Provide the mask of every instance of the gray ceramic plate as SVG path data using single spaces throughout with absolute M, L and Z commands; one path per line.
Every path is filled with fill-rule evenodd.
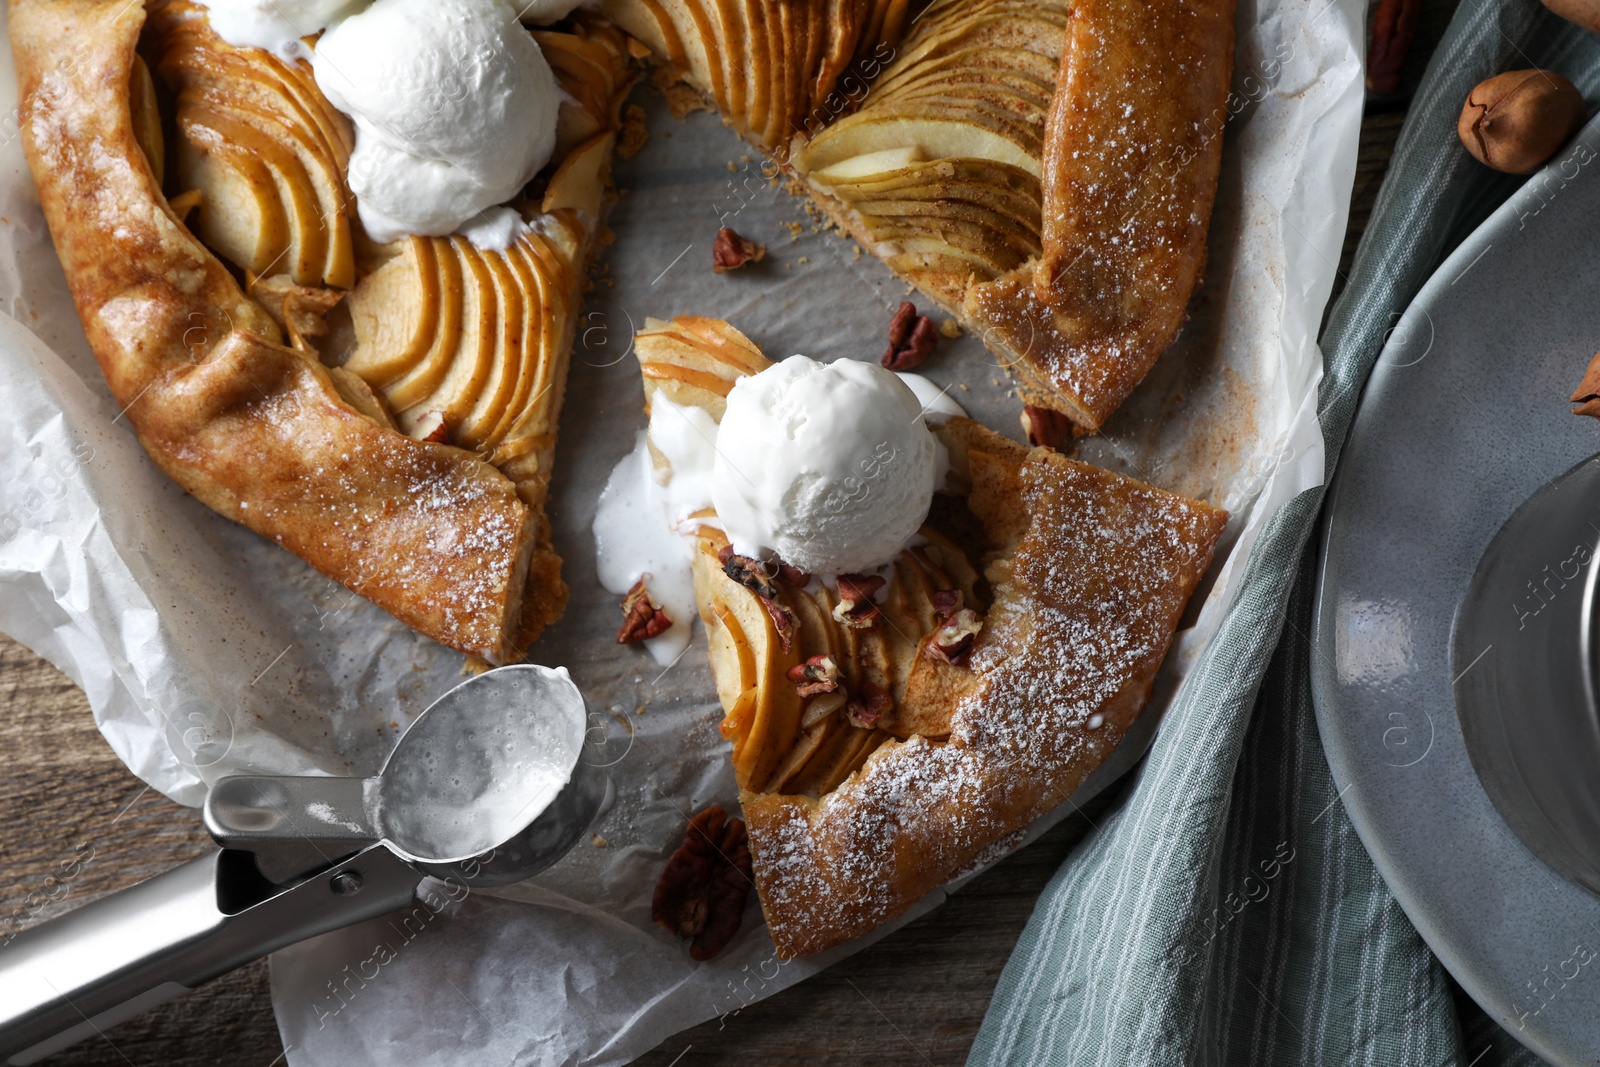
M 1455 695 L 1499 670 L 1529 669 L 1504 647 L 1482 660 L 1452 655 L 1452 627 L 1481 559 L 1503 526 L 1534 493 L 1600 450 L 1600 423 L 1571 415 L 1567 400 L 1600 340 L 1600 126 L 1592 123 L 1557 162 L 1533 178 L 1450 256 L 1395 325 L 1366 391 L 1328 503 L 1313 650 L 1315 712 L 1333 772 L 1355 828 L 1407 914 L 1451 973 L 1496 1020 L 1553 1064 L 1595 1064 L 1600 1057 L 1600 898 L 1538 855 L 1550 856 L 1499 787 L 1491 801 L 1469 757 Z M 1571 775 L 1574 793 L 1600 789 L 1600 758 L 1570 756 L 1524 768 L 1546 787 Z M 1519 717 L 1518 693 L 1504 691 L 1505 729 L 1532 730 L 1537 716 Z M 1511 614 L 1544 602 L 1531 599 L 1503 606 Z M 1552 596 L 1583 596 L 1582 579 Z M 1480 768 L 1485 758 L 1481 731 L 1473 740 Z M 1531 560 L 1529 582 L 1548 576 Z M 1542 563 L 1570 566 L 1563 553 Z M 1600 496 L 1587 516 L 1600 522 Z

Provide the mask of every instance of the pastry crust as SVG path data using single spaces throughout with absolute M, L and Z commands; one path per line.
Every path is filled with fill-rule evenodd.
M 274 300 L 271 309 L 251 297 L 170 207 L 143 145 L 159 141 L 150 123 L 148 76 L 135 52 L 146 17 L 143 5 L 77 0 L 10 0 L 10 33 L 19 76 L 19 120 L 30 168 L 82 322 L 113 395 L 155 463 L 204 504 L 276 542 L 430 638 L 491 663 L 511 662 L 564 607 L 566 596 L 542 507 L 582 274 L 576 265 L 593 245 L 608 184 L 606 167 L 627 81 L 612 61 L 627 62 L 621 40 L 598 42 L 578 30 L 554 63 L 581 63 L 593 51 L 615 100 L 599 103 L 601 130 L 566 129 L 569 171 L 551 176 L 543 207 L 563 230 L 560 261 L 524 275 L 555 278 L 563 291 L 544 295 L 546 319 L 535 334 L 537 385 L 484 454 L 397 433 L 382 390 L 343 368 L 329 372 L 301 336 L 336 297 L 336 290 L 298 289 L 283 278 L 250 280 L 253 294 Z M 334 233 L 330 242 L 313 221 L 296 232 L 306 281 L 348 280 L 347 212 L 340 193 L 346 148 L 335 116 L 290 131 L 310 163 L 331 160 L 340 210 L 321 214 Z M 180 120 L 180 138 L 203 140 L 236 119 L 206 108 L 203 78 L 238 71 L 237 51 L 200 41 L 217 55 L 179 53 L 169 74 L 178 90 L 194 85 Z M 190 5 L 173 3 L 164 12 L 166 32 L 183 32 Z M 130 96 L 143 102 L 141 122 L 131 113 Z M 276 154 L 286 167 L 297 163 L 286 148 Z M 302 78 L 294 92 L 314 92 Z
M 839 594 L 824 583 L 773 583 L 777 602 L 796 619 L 790 641 L 781 640 L 768 604 L 724 569 L 721 532 L 703 527 L 695 560 L 695 584 L 751 844 L 756 884 L 780 956 L 814 954 L 868 932 L 982 859 L 986 851 L 1064 801 L 1113 751 L 1143 707 L 1188 600 L 1208 567 L 1227 512 L 1040 449 L 1030 450 L 968 419 L 952 417 L 935 428 L 951 459 L 954 495 L 940 494 L 924 532 L 927 544 L 908 550 L 888 568 L 879 623 L 864 629 L 839 628 L 831 619 Z M 698 404 L 715 418 L 735 380 L 767 365 L 757 348 L 728 324 L 703 318 L 649 323 L 634 343 L 650 398 L 664 388 L 678 404 Z M 929 645 L 956 598 L 983 620 L 964 664 L 930 654 Z M 843 690 L 814 696 L 800 694 L 790 671 L 816 655 L 832 656 Z M 865 693 L 870 685 L 888 693 L 893 705 L 864 723 L 817 702 Z

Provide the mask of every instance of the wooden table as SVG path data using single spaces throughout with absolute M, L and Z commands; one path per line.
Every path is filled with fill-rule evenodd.
M 1036 842 L 981 876 L 940 909 L 815 978 L 731 1016 L 676 1035 L 636 1062 L 652 1067 L 728 1064 L 941 1067 L 963 1063 L 1002 967 L 1042 888 L 1072 848 L 1122 797 L 1116 787 Z M 0 917 L 24 927 L 200 854 L 210 846 L 196 815 L 144 787 L 112 754 L 96 730 L 83 694 L 45 662 L 0 636 L 0 824 L 12 828 L 0 842 Z M 261 962 L 114 1030 L 44 1062 L 51 1064 L 210 1067 L 220 1061 L 241 1067 L 270 1067 L 284 1056 L 269 1002 L 266 965 Z M 1342 271 L 1347 269 L 1385 169 L 1411 94 L 1457 0 L 1427 0 L 1402 91 L 1368 100 Z M 52 876 L 75 859 L 76 876 L 63 880 Z

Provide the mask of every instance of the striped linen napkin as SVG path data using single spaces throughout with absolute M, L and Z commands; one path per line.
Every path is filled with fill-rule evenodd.
M 1314 723 L 1309 678 L 1317 521 L 1325 491 L 1316 488 L 1281 507 L 1255 545 L 1235 605 L 1176 702 L 1120 805 L 1078 846 L 1046 888 L 1001 978 L 968 1065 L 1168 1065 L 1238 1067 L 1272 1064 L 1373 1064 L 1383 1067 L 1536 1065 L 1542 1063 L 1459 991 L 1411 925 L 1379 876 L 1339 803 Z M 1502 70 L 1540 66 L 1569 75 L 1592 104 L 1600 92 L 1600 39 L 1551 16 L 1536 0 L 1463 0 L 1427 71 L 1406 119 L 1371 219 L 1321 340 L 1327 368 L 1318 399 L 1330 478 L 1362 389 L 1390 327 L 1443 258 L 1524 180 L 1488 171 L 1461 150 L 1456 121 L 1471 86 Z

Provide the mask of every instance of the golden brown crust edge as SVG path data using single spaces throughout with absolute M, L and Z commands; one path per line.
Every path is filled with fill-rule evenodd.
M 779 954 L 786 958 L 818 953 L 871 931 L 983 858 L 988 850 L 1062 802 L 1108 757 L 1143 707 L 1185 605 L 1208 566 L 1227 513 L 1039 449 L 1022 461 L 973 446 L 968 462 L 995 468 L 974 474 L 974 482 L 995 486 L 1019 477 L 1030 523 L 1012 559 L 1000 558 L 989 570 L 997 595 L 971 662 L 981 686 L 956 711 L 948 744 L 916 737 L 881 747 L 854 778 L 820 800 L 799 796 L 741 793 L 762 904 Z
M 341 400 L 325 367 L 281 344 L 275 323 L 171 214 L 132 131 L 128 89 L 143 6 L 83 0 L 11 0 L 10 31 L 19 80 L 19 123 L 31 171 L 84 328 L 110 388 L 150 456 L 177 482 L 211 508 L 271 539 L 427 636 L 460 651 L 501 663 L 518 655 L 515 637 L 535 542 L 532 517 L 507 477 L 463 450 L 415 441 L 377 425 Z
M 1062 410 L 1087 431 L 1097 431 L 1177 337 L 1204 269 L 1208 229 L 1218 184 L 1234 51 L 1234 0 L 1187 0 L 1183 3 L 1152 3 L 1147 0 L 1082 0 L 1074 2 L 1060 75 L 1046 127 L 1042 165 L 1041 256 L 1037 264 L 969 290 L 962 309 L 971 326 L 983 332 L 1014 374 L 1026 401 Z

